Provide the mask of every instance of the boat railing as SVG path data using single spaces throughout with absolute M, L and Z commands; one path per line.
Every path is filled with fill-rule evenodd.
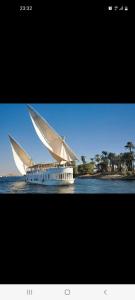
M 37 171 L 46 170 L 50 168 L 54 168 L 57 167 L 58 169 L 59 165 L 57 164 L 43 164 L 45 165 L 41 164 L 43 165 L 35 165 L 27 168 L 27 172 L 29 173 L 30 171 L 30 173 L 34 171 Z
M 33 173 L 31 172 L 36 171 L 38 172 L 42 170 L 46 170 L 50 168 L 61 168 L 68 167 L 72 167 L 72 164 L 67 163 L 63 165 L 62 165 L 59 163 L 52 163 L 48 164 L 39 164 L 31 166 L 27 168 L 27 173 Z

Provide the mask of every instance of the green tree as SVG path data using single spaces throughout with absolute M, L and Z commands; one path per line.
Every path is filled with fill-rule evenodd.
M 98 154 L 96 154 L 95 157 L 95 161 L 99 163 L 101 160 L 101 156 Z
M 82 164 L 78 166 L 78 171 L 79 175 L 93 174 L 94 168 L 94 166 L 95 164 L 91 162 L 90 163 Z
M 118 172 L 121 172 L 122 170 L 122 166 L 124 162 L 123 157 L 123 153 L 121 153 L 117 155 L 116 158 L 116 163 Z
M 129 149 L 129 154 L 128 152 L 126 156 L 125 154 L 125 158 L 127 162 L 128 168 L 129 171 L 133 171 L 134 166 L 133 168 L 134 154 L 135 153 L 131 150 L 135 149 L 135 148 L 134 144 L 130 141 L 128 142 L 127 143 L 124 147 L 128 149 Z
M 73 175 L 75 178 L 78 174 L 78 167 L 75 161 L 72 162 L 73 170 Z
M 100 164 L 99 164 L 101 161 L 101 156 L 98 154 L 96 154 L 95 157 L 96 166 L 99 173 L 100 169 Z
M 114 172 L 114 167 L 116 160 L 116 154 L 111 152 L 108 154 L 108 159 L 110 160 L 111 172 Z
M 107 158 L 108 154 L 108 152 L 106 151 L 102 151 L 102 154 L 104 158 Z
M 94 162 L 94 158 L 90 158 L 91 162 Z
M 106 161 L 101 161 L 98 165 L 98 170 L 102 172 L 100 173 L 108 172 L 108 165 Z
M 128 171 L 133 171 L 133 165 L 134 157 L 134 153 L 132 152 L 125 152 L 123 155 L 124 160 L 127 167 Z
M 82 164 L 80 165 L 78 165 L 78 174 L 80 175 L 84 175 L 84 165 Z
M 127 143 L 124 147 L 128 149 L 129 149 L 130 153 L 132 152 L 132 149 L 135 149 L 135 147 L 133 143 L 131 142 L 127 142 Z
M 102 172 L 108 172 L 108 163 L 109 165 L 108 152 L 106 151 L 102 151 L 101 160 L 101 166 Z

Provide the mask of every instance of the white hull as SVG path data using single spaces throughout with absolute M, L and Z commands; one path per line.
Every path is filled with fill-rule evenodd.
M 31 182 L 33 181 L 26 180 L 27 183 L 34 184 L 49 186 L 53 186 L 51 185 L 56 186 L 56 185 L 59 186 L 63 186 L 72 185 L 74 183 L 74 179 L 69 181 L 63 180 L 58 180 L 60 181 L 56 180 L 47 180 L 44 182 L 40 181 L 40 180 L 36 182 Z
M 36 171 L 35 168 L 32 172 L 32 170 L 27 172 L 26 175 L 26 182 L 30 183 L 31 184 L 36 184 L 45 185 L 52 186 L 50 185 L 57 186 L 64 186 L 71 185 L 74 183 L 73 172 L 73 168 L 71 167 L 55 167 L 51 168 L 50 168 L 42 170 L 37 169 Z

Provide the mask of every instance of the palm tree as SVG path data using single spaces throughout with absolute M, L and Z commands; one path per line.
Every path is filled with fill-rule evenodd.
M 86 158 L 85 160 L 86 156 L 81 156 L 82 163 L 85 164 L 86 164 Z
M 103 156 L 106 158 L 107 158 L 108 152 L 106 151 L 102 151 Z
M 125 152 L 124 154 L 123 152 L 122 162 L 124 162 L 124 163 L 127 167 L 128 172 L 129 171 L 132 171 L 133 169 L 134 154 L 133 152 Z
M 134 153 L 132 150 L 135 149 L 135 145 L 130 141 L 128 142 L 127 143 L 124 147 L 130 150 L 129 151 L 129 152 L 127 156 L 126 157 L 128 163 L 128 167 L 129 171 L 132 171 L 133 169 Z
M 101 160 L 101 156 L 98 154 L 96 154 L 95 157 L 95 161 L 99 163 Z
M 91 162 L 94 162 L 94 158 L 90 158 Z
M 133 143 L 131 142 L 127 142 L 127 143 L 124 147 L 128 149 L 129 149 L 130 153 L 132 152 L 132 149 L 135 149 L 135 147 Z
M 110 160 L 111 170 L 111 172 L 114 172 L 114 167 L 116 160 L 116 154 L 115 153 L 111 153 L 111 151 L 108 155 L 108 159 Z
M 99 154 L 96 154 L 94 159 L 95 159 L 97 170 L 100 171 L 100 167 L 101 157 Z
M 109 164 L 108 156 L 108 152 L 106 151 L 102 151 L 102 157 L 101 155 L 102 162 L 101 162 L 103 170 L 106 171 L 108 171 L 108 162 Z
M 125 153 L 119 153 L 121 154 L 117 155 L 117 168 L 119 172 L 121 172 L 123 168 L 124 164 L 125 166 L 125 162 L 124 155 L 123 154 Z

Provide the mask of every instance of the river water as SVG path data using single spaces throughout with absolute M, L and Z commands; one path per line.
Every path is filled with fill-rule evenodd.
M 41 194 L 45 193 L 54 194 L 61 194 L 65 193 L 74 194 L 87 194 L 114 193 L 130 193 L 134 194 L 135 192 L 135 180 L 117 180 L 85 179 L 76 179 L 74 185 L 68 186 L 45 186 L 39 185 L 29 184 L 25 182 L 24 178 L 20 177 L 3 177 L 1 178 L 0 179 L 0 193 L 13 193 L 11 194 L 18 193 L 26 193 L 39 193 Z

